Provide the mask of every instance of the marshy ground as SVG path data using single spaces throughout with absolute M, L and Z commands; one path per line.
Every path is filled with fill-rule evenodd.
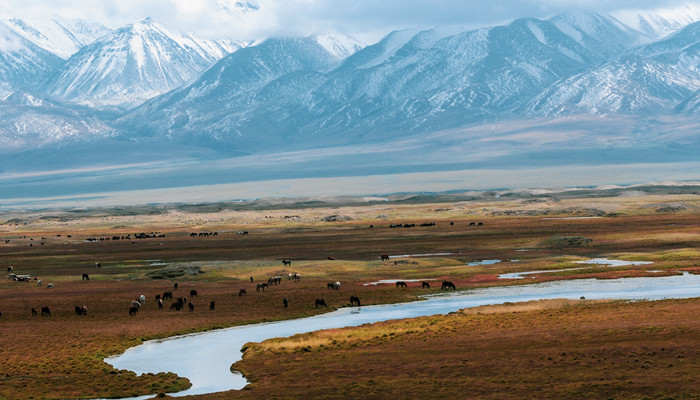
M 587 277 L 614 278 L 700 272 L 700 196 L 686 190 L 682 193 L 600 193 L 563 197 L 437 199 L 441 202 L 403 201 L 345 205 L 303 204 L 250 207 L 217 206 L 2 213 L 0 219 L 0 267 L 39 278 L 43 283 L 0 280 L 0 399 L 118 397 L 175 391 L 188 386 L 187 380 L 170 374 L 136 376 L 132 372 L 115 370 L 101 360 L 145 340 L 236 325 L 307 316 L 327 311 L 313 307 L 315 298 L 323 298 L 330 308 L 348 306 L 351 294 L 359 297 L 364 305 L 410 301 L 425 293 L 439 292 L 439 282 L 450 279 L 459 289 Z M 252 383 L 246 389 L 195 398 L 531 398 L 699 398 L 700 299 L 649 302 L 547 302 L 486 308 L 454 314 L 374 324 L 370 326 L 318 332 L 251 345 L 238 365 Z M 197 290 L 194 312 L 157 309 L 154 296 L 172 290 L 174 297 L 189 296 L 190 290 Z M 654 262 L 648 265 L 613 267 L 574 263 L 595 257 Z M 382 279 L 431 280 L 432 290 L 421 289 L 420 282 L 409 282 L 408 289 L 396 289 L 393 284 L 364 285 Z M 520 280 L 497 279 L 502 272 L 558 270 Z M 282 284 L 257 293 L 256 285 L 275 275 L 283 276 Z M 128 316 L 130 302 L 143 294 L 148 300 L 135 317 Z M 43 307 L 50 307 L 51 317 L 32 316 Z M 290 271 L 302 275 L 300 283 L 286 280 Z M 75 305 L 88 307 L 87 316 L 76 316 Z M 486 265 L 468 265 L 488 258 L 502 261 Z M 328 290 L 327 282 L 341 281 L 341 290 Z M 138 232 L 154 237 L 136 239 Z

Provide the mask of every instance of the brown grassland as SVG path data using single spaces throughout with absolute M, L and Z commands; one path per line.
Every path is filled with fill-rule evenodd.
M 380 279 L 450 279 L 458 289 L 587 277 L 612 278 L 700 272 L 700 195 L 684 194 L 518 199 L 494 199 L 425 203 L 398 202 L 340 205 L 191 210 L 184 208 L 0 213 L 0 267 L 41 279 L 43 284 L 0 279 L 0 399 L 48 399 L 118 397 L 174 392 L 189 386 L 187 379 L 168 373 L 141 375 L 114 369 L 102 359 L 149 339 L 251 323 L 302 317 L 328 311 L 314 308 L 315 298 L 324 298 L 330 309 L 347 306 L 351 295 L 359 296 L 364 305 L 411 301 L 440 288 L 421 290 L 419 281 L 400 291 L 391 285 L 362 285 Z M 447 315 L 386 322 L 359 327 L 322 331 L 248 345 L 243 359 L 235 365 L 251 382 L 244 390 L 200 396 L 196 399 L 273 398 L 700 398 L 700 300 L 696 299 L 649 302 L 550 301 L 485 307 Z M 197 289 L 194 312 L 156 309 L 154 296 L 171 289 L 177 281 L 176 298 Z M 649 261 L 654 264 L 613 268 L 572 263 L 594 256 Z M 272 275 L 300 272 L 301 282 L 287 281 L 260 294 L 254 286 Z M 498 280 L 498 273 L 561 269 L 569 271 L 538 274 L 524 280 Z M 136 316 L 128 316 L 129 303 L 143 293 L 148 299 Z M 51 317 L 33 316 L 29 310 L 50 306 Z M 89 242 L 85 239 L 129 235 L 130 239 Z M 485 258 L 505 260 L 493 265 L 466 265 Z M 162 237 L 134 239 L 138 232 L 157 232 Z M 203 272 L 170 277 L 170 269 Z M 339 291 L 327 290 L 326 282 L 342 281 Z M 74 306 L 87 306 L 87 316 L 75 316 Z M 405 255 L 381 262 L 379 254 Z M 389 228 L 398 224 L 415 223 L 414 228 Z M 201 232 L 217 232 L 216 236 L 189 236 Z M 282 265 L 281 259 L 292 259 L 291 267 Z M 283 297 L 289 298 L 289 308 L 282 308 Z M 239 288 L 247 288 L 247 296 L 238 296 Z M 83 273 L 90 274 L 90 281 L 80 280 Z M 483 226 L 469 226 L 469 222 L 483 222 Z M 582 244 L 574 237 L 592 240 Z

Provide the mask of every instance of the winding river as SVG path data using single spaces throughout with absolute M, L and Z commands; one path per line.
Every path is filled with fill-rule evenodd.
M 284 337 L 317 330 L 353 326 L 387 320 L 449 313 L 464 308 L 483 305 L 546 299 L 562 298 L 577 299 L 583 296 L 587 299 L 605 299 L 656 300 L 668 298 L 687 298 L 700 296 L 700 275 L 685 274 L 661 277 L 604 280 L 590 279 L 557 281 L 535 284 L 485 288 L 439 295 L 426 296 L 425 300 L 416 302 L 340 309 L 326 314 L 300 319 L 250 325 L 150 341 L 129 349 L 121 355 L 110 357 L 104 360 L 118 369 L 125 369 L 141 373 L 174 372 L 181 376 L 189 378 L 192 384 L 191 388 L 171 395 L 182 396 L 217 392 L 243 388 L 248 383 L 241 374 L 230 371 L 230 366 L 242 358 L 241 347 L 248 342 L 257 342 L 276 337 Z M 153 395 L 140 397 L 149 399 Z

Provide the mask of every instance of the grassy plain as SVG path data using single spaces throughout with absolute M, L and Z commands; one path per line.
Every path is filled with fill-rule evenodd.
M 350 205 L 306 204 L 254 206 L 151 207 L 124 209 L 0 213 L 0 267 L 39 278 L 44 283 L 0 281 L 0 399 L 118 397 L 175 391 L 188 386 L 187 380 L 168 374 L 141 376 L 113 369 L 101 359 L 148 339 L 229 326 L 313 315 L 325 311 L 314 307 L 315 298 L 324 298 L 331 308 L 347 306 L 351 295 L 359 295 L 364 305 L 406 301 L 440 289 L 422 290 L 419 281 L 400 291 L 389 285 L 363 285 L 381 279 L 450 279 L 459 289 L 587 277 L 610 278 L 700 272 L 700 196 L 688 191 L 656 194 L 621 192 L 509 198 L 486 194 L 466 199 L 408 200 Z M 429 397 L 520 398 L 697 398 L 700 299 L 646 303 L 561 303 L 469 312 L 316 333 L 252 345 L 239 365 L 252 382 L 245 390 L 196 398 L 410 398 Z M 198 291 L 194 312 L 156 309 L 153 295 L 172 289 L 175 282 L 180 285 L 173 295 L 186 296 L 192 288 Z M 649 265 L 616 268 L 573 263 L 593 256 L 655 262 Z M 254 284 L 293 271 L 303 275 L 300 283 L 284 281 L 262 293 L 256 292 Z M 500 272 L 568 269 L 517 281 L 498 280 Z M 136 317 L 128 316 L 129 302 L 144 293 L 148 300 Z M 181 267 L 203 272 L 162 279 L 151 278 Z M 30 310 L 50 306 L 52 317 L 31 316 Z M 87 316 L 75 316 L 75 305 L 87 305 Z M 340 291 L 327 290 L 326 282 L 342 281 Z M 485 259 L 504 260 L 492 265 L 467 265 Z M 157 238 L 134 239 L 138 232 L 156 233 Z M 393 228 L 389 225 L 411 223 L 415 228 Z M 194 236 L 190 234 L 216 231 L 217 236 Z M 283 267 L 281 259 L 292 259 L 292 267 Z M 388 262 L 379 260 L 381 253 L 393 256 Z M 284 296 L 291 301 L 288 309 L 281 307 Z M 239 288 L 247 288 L 247 296 L 238 296 Z M 90 281 L 80 280 L 83 273 L 90 273 Z M 89 243 L 86 238 L 111 238 Z

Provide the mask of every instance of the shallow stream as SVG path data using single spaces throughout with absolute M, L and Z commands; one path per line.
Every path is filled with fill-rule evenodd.
M 687 298 L 700 296 L 700 275 L 686 274 L 662 277 L 629 278 L 610 280 L 587 279 L 558 281 L 535 284 L 485 288 L 439 295 L 428 296 L 422 301 L 398 304 L 344 308 L 325 314 L 307 318 L 243 326 L 146 342 L 119 355 L 104 360 L 118 369 L 128 369 L 140 374 L 144 373 L 173 372 L 190 379 L 193 387 L 172 396 L 182 396 L 217 392 L 243 388 L 248 383 L 241 374 L 230 372 L 231 365 L 242 358 L 241 348 L 248 342 L 257 342 L 276 337 L 284 337 L 317 330 L 353 326 L 387 320 L 449 313 L 464 308 L 491 304 L 560 298 L 655 300 L 667 298 Z

